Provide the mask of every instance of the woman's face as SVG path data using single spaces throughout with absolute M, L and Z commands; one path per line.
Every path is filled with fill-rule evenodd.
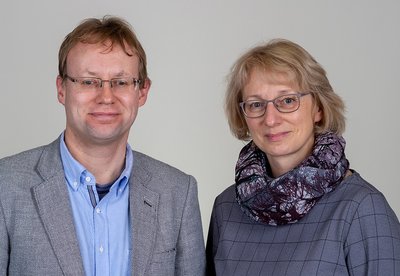
M 272 102 L 268 103 L 265 114 L 257 118 L 245 118 L 250 134 L 254 142 L 266 155 L 270 163 L 274 176 L 278 176 L 288 171 L 296 166 L 306 158 L 311 152 L 314 142 L 314 124 L 322 119 L 322 112 L 314 105 L 312 95 L 308 94 L 300 98 L 300 104 L 299 109 L 291 113 L 282 113 L 278 111 Z M 272 82 L 266 75 L 270 73 L 260 70 L 253 70 L 250 75 L 249 83 L 243 88 L 243 101 L 254 100 L 272 100 L 279 96 L 301 92 L 309 92 L 307 91 L 300 91 L 283 83 L 289 83 L 284 77 L 279 77 L 277 81 Z

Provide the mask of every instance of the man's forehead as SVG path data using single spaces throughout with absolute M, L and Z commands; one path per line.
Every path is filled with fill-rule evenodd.
M 122 50 L 129 56 L 135 56 L 136 54 L 136 49 L 131 48 L 125 41 L 122 46 L 119 42 L 114 42 L 110 40 L 104 40 L 106 41 L 94 42 L 96 43 L 88 42 L 78 42 L 75 46 L 71 48 L 70 52 L 74 50 L 79 51 L 84 51 L 82 52 L 89 51 L 87 52 L 97 51 L 97 52 L 106 54 L 111 52 L 114 51 Z

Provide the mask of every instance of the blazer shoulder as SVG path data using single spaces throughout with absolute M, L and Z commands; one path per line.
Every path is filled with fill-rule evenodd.
M 37 172 L 37 164 L 43 151 L 43 147 L 39 147 L 34 149 L 29 150 L 4 158 L 0 160 L 0 190 L 2 191 L 0 195 L 0 201 L 8 206 L 12 206 L 12 202 L 16 202 L 18 197 L 22 197 L 29 198 L 31 195 L 30 188 L 43 181 L 39 174 Z M 10 205 L 4 203 L 8 201 Z
M 180 190 L 185 185 L 189 186 L 189 183 L 196 185 L 196 181 L 194 177 L 166 163 L 161 161 L 142 153 L 133 150 L 133 175 L 139 175 L 142 179 L 144 175 L 151 179 L 146 185 L 150 186 L 154 189 L 170 189 L 175 187 Z
M 20 170 L 24 168 L 31 168 L 35 165 L 36 165 L 42 153 L 46 146 L 42 146 L 31 149 L 0 159 L 0 171 L 3 173 L 11 172 L 15 170 L 16 169 Z
M 182 176 L 186 177 L 189 175 L 175 167 L 172 166 L 162 161 L 156 159 L 140 152 L 134 151 L 133 152 L 134 163 L 137 165 L 141 164 L 140 165 L 143 169 L 151 170 L 152 174 L 156 173 L 165 174 L 172 174 L 178 176 Z
M 56 160 L 60 160 L 59 153 L 59 140 L 57 140 L 47 145 L 42 146 L 21 152 L 17 154 L 13 155 L 0 159 L 0 186 L 4 182 L 21 182 L 24 180 L 29 179 L 33 181 L 40 175 L 40 167 L 44 167 L 41 169 L 50 170 L 54 167 L 60 168 L 60 163 Z

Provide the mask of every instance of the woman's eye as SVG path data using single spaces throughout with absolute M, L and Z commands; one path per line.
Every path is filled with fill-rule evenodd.
M 250 104 L 249 102 L 249 107 L 252 109 L 256 109 L 262 107 L 263 105 L 263 103 L 261 102 L 251 102 Z
M 283 105 L 290 105 L 296 102 L 297 101 L 296 97 L 290 96 L 292 97 L 285 97 L 281 99 L 280 98 L 280 103 Z

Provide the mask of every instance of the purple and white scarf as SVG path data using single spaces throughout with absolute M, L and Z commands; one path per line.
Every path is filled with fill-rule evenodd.
M 248 216 L 257 221 L 271 225 L 282 225 L 296 222 L 306 215 L 321 197 L 325 194 L 333 190 L 344 178 L 346 173 L 349 168 L 349 163 L 345 156 L 345 140 L 341 137 L 329 132 L 316 136 L 314 147 L 310 156 L 301 163 L 298 166 L 277 178 L 273 178 L 271 172 L 267 157 L 252 141 L 245 146 L 241 151 L 236 166 L 235 183 L 236 181 L 236 199 L 242 209 Z

